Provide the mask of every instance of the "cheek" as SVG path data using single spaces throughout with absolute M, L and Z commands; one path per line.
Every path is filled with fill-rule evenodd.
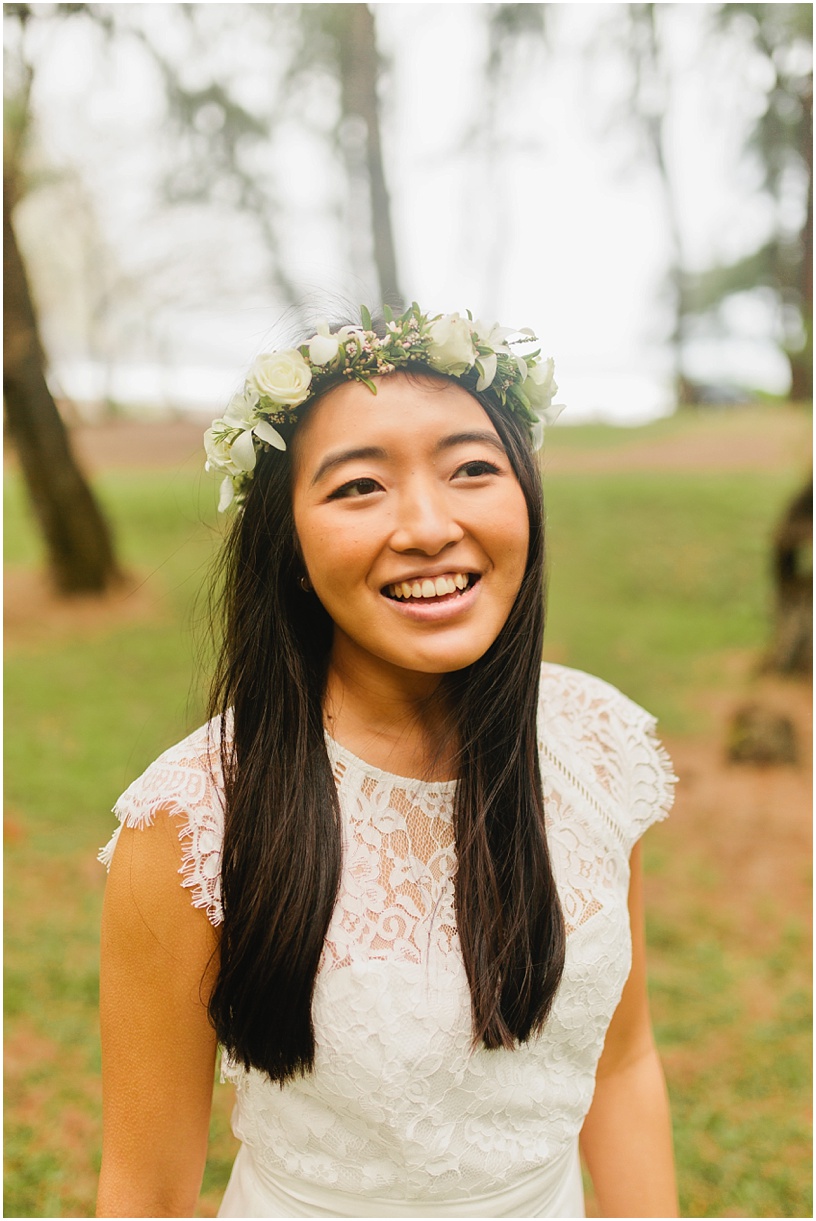
M 368 554 L 365 537 L 358 524 L 339 525 L 336 521 L 329 523 L 306 519 L 300 523 L 298 534 L 303 561 L 313 580 L 341 587 L 347 579 L 357 575 L 357 571 Z
M 529 527 L 527 505 L 520 488 L 516 487 L 511 495 L 507 496 L 502 504 L 498 506 L 486 525 L 492 537 L 492 546 L 497 562 L 508 570 L 508 576 L 513 573 L 520 583 L 526 564 L 529 545 Z

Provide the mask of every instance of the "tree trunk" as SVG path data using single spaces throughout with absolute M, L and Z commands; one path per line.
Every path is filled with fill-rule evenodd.
M 667 342 L 672 355 L 672 382 L 676 405 L 680 407 L 692 405 L 695 391 L 685 373 L 686 323 L 688 314 L 687 291 L 678 199 L 667 157 L 668 142 L 666 105 L 641 111 L 641 121 L 653 155 L 663 197 L 665 218 L 671 249 L 671 262 L 667 277 L 672 299 L 672 328 Z M 628 6 L 629 20 L 634 23 L 634 33 L 641 24 L 641 37 L 632 39 L 633 63 L 637 80 L 635 95 L 637 100 L 645 78 L 647 84 L 659 79 L 668 90 L 668 68 L 663 61 L 656 5 L 652 3 Z
M 348 4 L 343 6 L 344 18 L 340 25 L 341 33 L 339 51 L 342 105 L 344 114 L 355 114 L 364 120 L 366 131 L 366 164 L 371 211 L 373 251 L 382 302 L 401 312 L 404 307 L 404 300 L 398 284 L 396 254 L 391 218 L 390 200 L 385 179 L 380 130 L 380 111 L 378 91 L 379 63 L 374 16 L 368 4 Z
M 110 532 L 89 486 L 74 459 L 67 432 L 45 380 L 45 360 L 26 274 L 11 222 L 10 212 L 11 184 L 4 182 L 3 221 L 4 255 L 4 394 L 8 427 L 19 458 L 37 520 L 45 537 L 51 574 L 59 593 L 102 593 L 121 576 L 114 557 Z
M 813 656 L 812 640 L 813 626 L 812 571 L 812 510 L 813 482 L 811 476 L 786 509 L 775 535 L 773 547 L 773 562 L 776 602 L 773 640 L 765 661 L 765 668 L 779 673 L 807 675 L 811 673 Z
M 805 344 L 800 351 L 789 353 L 791 372 L 790 398 L 797 402 L 807 402 L 813 399 L 813 126 L 812 117 L 813 101 L 812 86 L 802 101 L 806 114 L 804 146 L 801 151 L 807 167 L 808 185 L 806 216 L 802 236 L 803 249 L 799 273 L 799 302 L 805 334 Z

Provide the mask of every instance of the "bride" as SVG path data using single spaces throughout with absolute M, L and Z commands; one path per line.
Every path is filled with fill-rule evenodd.
M 241 1144 L 219 1216 L 584 1216 L 579 1140 L 603 1216 L 677 1216 L 668 1104 L 647 1006 L 639 838 L 670 807 L 672 775 L 648 714 L 601 680 L 557 665 L 542 664 L 544 535 L 540 480 L 534 453 L 554 409 L 552 368 L 522 335 L 453 315 L 427 317 L 415 306 L 399 318 L 330 330 L 324 323 L 302 347 L 259 356 L 244 388 L 206 435 L 208 466 L 222 473 L 221 507 L 238 502 L 224 558 L 224 634 L 209 723 L 160 757 L 116 804 L 121 826 L 102 855 L 110 868 L 103 919 L 101 992 L 104 1134 L 99 1216 L 193 1216 L 205 1163 L 216 1051 L 237 1094 L 232 1127 Z

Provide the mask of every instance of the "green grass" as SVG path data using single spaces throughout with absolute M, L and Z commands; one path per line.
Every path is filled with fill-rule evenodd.
M 626 475 L 570 474 L 549 477 L 546 485 L 550 571 L 547 655 L 587 671 L 600 673 L 654 712 L 668 731 L 703 729 L 694 700 L 696 689 L 722 682 L 722 662 L 730 650 L 758 650 L 767 639 L 770 596 L 768 581 L 769 540 L 774 523 L 797 483 L 790 474 L 670 474 L 632 473 Z
M 732 920 L 712 919 L 711 907 L 688 908 L 682 927 L 652 911 L 648 926 L 652 1001 L 656 1033 L 669 1080 L 684 1216 L 800 1217 L 812 1215 L 811 1178 L 812 1134 L 809 1120 L 811 1069 L 812 1014 L 806 929 L 790 927 L 777 953 L 761 954 L 744 940 L 735 903 Z
M 197 639 L 203 610 L 199 590 L 218 539 L 212 488 L 195 474 L 118 472 L 97 481 L 126 567 L 139 575 L 142 611 L 84 629 L 43 632 L 9 642 L 5 677 L 7 834 L 5 851 L 6 1151 L 5 1216 L 90 1215 L 99 1157 L 99 1057 L 96 1020 L 98 927 L 105 873 L 93 858 L 114 827 L 110 806 L 121 791 L 157 753 L 200 722 L 206 675 L 199 670 Z M 547 656 L 601 674 L 656 713 L 671 732 L 700 733 L 710 729 L 705 697 L 733 682 L 731 658 L 761 649 L 768 631 L 767 543 L 774 521 L 801 474 L 801 472 L 562 474 L 547 478 L 551 579 Z M 799 1216 L 810 1215 L 806 1084 L 810 1079 L 806 928 L 771 911 L 767 920 L 779 933 L 760 952 L 741 936 L 736 905 L 732 924 L 713 917 L 704 900 L 711 887 L 729 885 L 712 862 L 697 857 L 659 827 L 646 848 L 649 873 L 672 897 L 651 912 L 649 932 L 654 1014 L 672 1095 L 684 1213 L 699 1216 Z M 638 444 L 640 439 L 715 427 L 703 417 L 660 421 L 641 430 L 562 429 L 558 445 L 590 452 Z M 5 488 L 6 563 L 11 568 L 32 568 L 43 554 L 16 476 L 10 475 Z M 214 1214 L 235 1148 L 227 1123 L 228 1091 L 218 1087 L 201 1214 Z

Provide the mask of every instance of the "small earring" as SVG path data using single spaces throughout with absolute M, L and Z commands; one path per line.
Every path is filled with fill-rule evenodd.
M 299 584 L 301 589 L 305 592 L 312 592 L 313 588 L 309 580 L 308 576 L 304 575 L 299 578 Z

